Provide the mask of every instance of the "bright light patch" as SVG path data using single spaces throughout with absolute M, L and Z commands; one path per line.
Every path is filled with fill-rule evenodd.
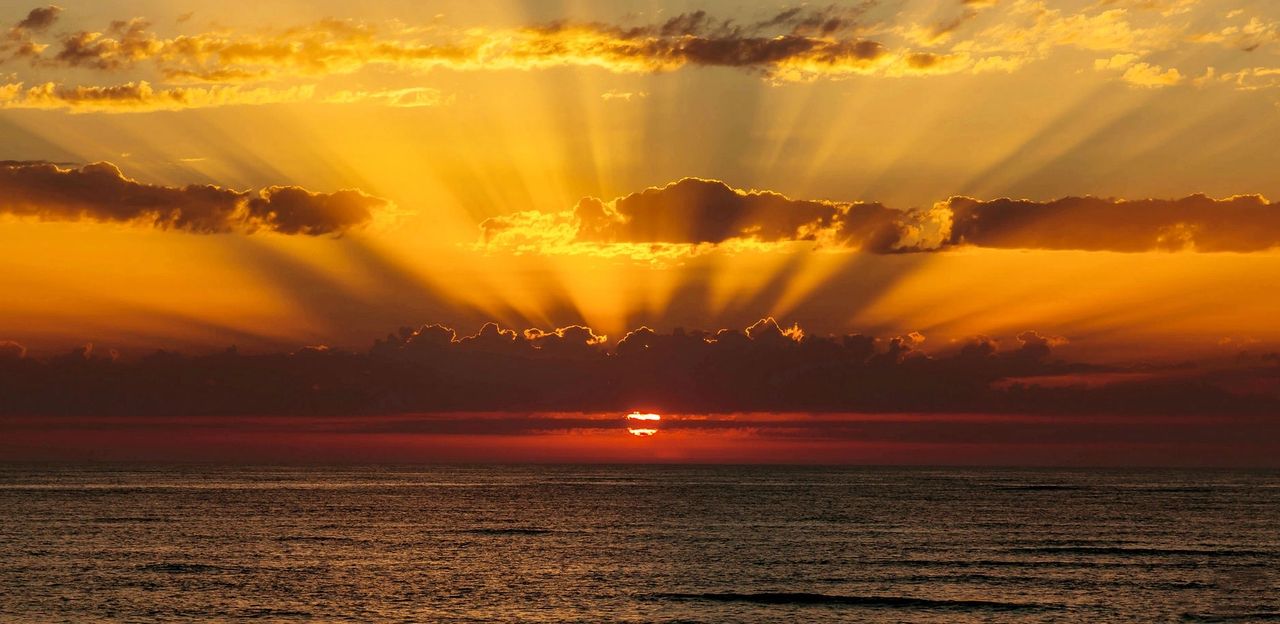
M 656 425 L 657 421 L 661 421 L 661 415 L 650 413 L 633 412 L 626 417 L 628 423 L 640 423 Z M 646 427 L 628 427 L 628 432 L 632 435 L 640 437 L 649 437 L 655 435 L 659 430 L 654 426 Z

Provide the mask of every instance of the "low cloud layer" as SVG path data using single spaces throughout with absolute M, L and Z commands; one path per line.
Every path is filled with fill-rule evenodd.
M 272 186 L 253 192 L 241 192 L 210 185 L 162 186 L 143 183 L 127 177 L 114 165 L 102 161 L 73 169 L 45 162 L 0 162 L 0 214 L 60 221 L 85 220 L 144 224 L 161 229 L 207 234 L 215 233 L 269 231 L 284 234 L 320 235 L 339 234 L 369 222 L 376 211 L 388 205 L 386 201 L 355 190 L 342 190 L 331 193 L 316 193 L 294 186 Z
M 440 324 L 404 329 L 377 342 L 366 352 L 347 352 L 314 345 L 286 354 L 242 355 L 233 350 L 199 357 L 162 352 L 136 360 L 124 360 L 103 349 L 79 348 L 63 356 L 35 359 L 11 342 L 0 349 L 0 413 L 12 415 L 165 416 L 309 414 L 345 415 L 485 411 L 628 411 L 636 407 L 683 412 L 806 412 L 1160 415 L 1273 415 L 1280 412 L 1276 357 L 1243 358 L 1228 369 L 1185 367 L 1128 370 L 1061 361 L 1054 351 L 1065 339 L 1029 331 L 1000 342 L 988 336 L 930 351 L 926 337 L 916 332 L 883 340 L 864 335 L 818 336 L 765 319 L 744 330 L 658 332 L 641 327 L 614 341 L 582 326 L 518 332 L 490 324 L 468 337 Z
M 895 210 L 876 203 L 792 199 L 772 191 L 734 189 L 722 181 L 688 178 L 608 201 L 592 197 L 583 198 L 572 210 L 551 213 L 528 211 L 490 218 L 481 223 L 483 247 L 524 253 L 602 255 L 650 259 L 691 255 L 720 246 L 736 248 L 767 248 L 779 244 L 806 242 L 819 247 L 857 249 L 875 253 L 897 253 L 939 251 L 962 246 L 1128 252 L 1164 251 L 1253 252 L 1280 247 L 1280 207 L 1255 194 L 1218 200 L 1199 195 L 1173 200 L 1124 200 L 1074 196 L 1049 202 L 1005 199 L 986 201 L 956 196 L 922 210 Z

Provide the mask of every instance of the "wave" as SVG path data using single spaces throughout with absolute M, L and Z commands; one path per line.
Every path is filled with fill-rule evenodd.
M 1018 559 L 982 559 L 960 560 L 920 559 L 906 559 L 892 560 L 888 559 L 868 560 L 868 564 L 914 568 L 932 568 L 957 569 L 982 568 L 1015 568 L 1038 569 L 1044 568 L 1083 569 L 1141 568 L 1198 569 L 1204 564 L 1194 559 L 1187 558 L 1180 560 L 1170 560 L 1154 561 L 1137 559 L 1129 560 L 1105 560 L 1083 559 L 1054 560 Z M 1229 563 L 1231 568 L 1268 567 L 1269 562 L 1253 560 L 1242 557 Z M 1217 565 L 1229 565 L 1224 562 Z
M 1025 587 L 1032 585 L 1069 588 L 1106 587 L 1139 587 L 1147 589 L 1169 590 L 1173 591 L 1182 590 L 1211 589 L 1219 587 L 1215 584 L 1198 581 L 1140 581 L 1128 576 L 1119 579 L 1103 578 L 1057 578 L 1010 574 L 1005 575 L 999 574 L 968 573 L 970 574 L 921 574 L 906 576 L 887 577 L 897 583 L 930 584 L 944 583 L 1010 585 Z M 817 580 L 827 582 L 846 582 L 851 579 L 830 577 Z
M 1046 546 L 1015 548 L 1010 550 L 1017 552 L 1056 554 L 1063 554 L 1127 555 L 1134 556 L 1197 556 L 1220 557 L 1260 557 L 1273 556 L 1271 552 L 1252 550 L 1220 550 L 1165 548 L 1109 546 L 1080 546 Z
M 765 605 L 837 605 L 889 609 L 893 608 L 965 611 L 1044 611 L 1063 610 L 1063 606 L 1026 603 L 1016 603 L 980 600 L 942 600 L 922 598 L 893 596 L 855 596 L 800 592 L 771 592 L 749 593 L 725 592 L 713 593 L 666 593 L 654 594 L 656 598 L 685 601 L 741 602 Z
M 1087 486 L 1048 484 L 1022 484 L 1020 485 L 1014 485 L 998 486 L 994 489 L 1009 491 L 1071 491 L 1092 489 Z
M 553 533 L 553 530 L 539 528 L 500 527 L 496 528 L 478 528 L 468 529 L 461 531 L 464 533 L 486 535 L 537 535 Z
M 310 619 L 314 614 L 307 611 L 288 609 L 282 609 L 266 607 L 261 607 L 246 610 L 236 615 L 247 619 L 268 619 L 275 620 L 281 618 Z
M 1248 622 L 1271 621 L 1280 621 L 1280 611 L 1275 612 L 1261 612 L 1245 613 L 1223 614 L 1207 614 L 1185 613 L 1181 616 L 1183 621 L 1212 623 L 1217 622 Z
M 277 537 L 275 541 L 284 542 L 337 542 L 350 543 L 363 542 L 368 541 L 349 537 L 341 536 L 311 535 L 287 535 Z
M 181 563 L 167 562 L 139 565 L 138 569 L 142 571 L 175 574 L 182 574 L 205 573 L 215 572 L 223 570 L 219 566 L 195 563 Z

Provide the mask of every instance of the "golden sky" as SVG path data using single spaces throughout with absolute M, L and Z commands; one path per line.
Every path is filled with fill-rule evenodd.
M 1172 0 L 959 0 L 842 2 L 829 7 L 713 2 L 231 2 L 65 1 L 56 7 L 7 3 L 0 13 L 0 150 L 0 290 L 0 336 L 41 355 L 88 342 L 130 354 L 158 348 L 267 350 L 315 343 L 361 349 L 397 327 L 441 321 L 469 335 L 491 320 L 519 330 L 585 324 L 615 342 L 634 327 L 744 327 L 768 315 L 817 333 L 921 334 L 929 348 L 947 349 L 980 334 L 1011 344 L 1028 329 L 1065 339 L 1064 353 L 1096 362 L 1222 356 L 1279 344 L 1280 211 L 1266 199 L 1280 197 L 1280 7 L 1264 1 Z

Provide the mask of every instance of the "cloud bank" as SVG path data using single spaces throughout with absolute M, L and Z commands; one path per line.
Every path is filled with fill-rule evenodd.
M 163 352 L 131 361 L 85 347 L 44 360 L 28 356 L 19 344 L 7 343 L 0 350 L 0 414 L 105 416 L 342 415 L 490 411 L 626 412 L 637 407 L 691 413 L 759 412 L 976 413 L 1142 415 L 1273 415 L 1280 412 L 1280 390 L 1275 383 L 1280 360 L 1273 356 L 1245 358 L 1226 369 L 1188 367 L 1124 369 L 1061 361 L 1054 351 L 1065 339 L 1027 331 L 1003 344 L 987 336 L 934 352 L 925 351 L 926 337 L 916 332 L 883 340 L 860 334 L 817 336 L 766 318 L 743 330 L 675 330 L 667 334 L 640 327 L 614 342 L 584 326 L 517 332 L 490 323 L 470 337 L 438 324 L 399 330 L 360 353 L 314 346 L 287 353 L 243 356 L 234 350 L 195 357 Z
M 925 209 L 897 210 L 875 203 L 791 199 L 773 191 L 736 189 L 721 181 L 687 178 L 608 201 L 592 197 L 582 199 L 571 210 L 556 212 L 525 211 L 491 218 L 481 222 L 482 248 L 520 253 L 599 255 L 652 259 L 692 255 L 718 247 L 766 249 L 797 242 L 826 248 L 857 249 L 874 253 L 934 252 L 965 246 L 992 248 L 1136 252 L 1159 251 L 1254 252 L 1280 247 L 1280 207 L 1255 194 L 1216 199 L 1199 194 L 1175 200 L 1127 200 L 1072 196 L 1048 202 L 1006 199 L 986 201 L 956 196 Z
M 43 162 L 0 162 L 0 214 L 60 221 L 85 220 L 144 224 L 160 229 L 204 234 L 267 231 L 285 234 L 317 235 L 340 234 L 370 221 L 376 211 L 388 205 L 388 201 L 354 190 L 342 190 L 331 193 L 316 193 L 294 186 L 272 186 L 253 192 L 241 192 L 210 185 L 162 186 L 143 183 L 127 177 L 114 165 L 103 161 L 71 169 Z

